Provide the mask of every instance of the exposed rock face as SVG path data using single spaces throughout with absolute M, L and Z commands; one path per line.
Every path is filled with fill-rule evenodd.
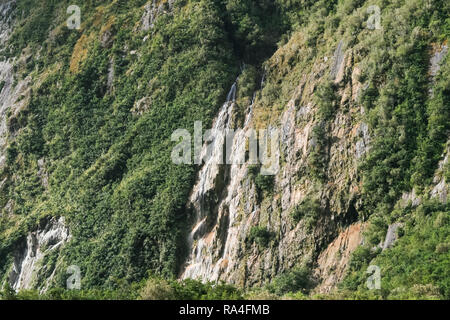
M 46 188 L 48 188 L 48 173 L 45 166 L 45 159 L 43 158 L 38 160 L 38 167 L 39 169 L 37 174 L 41 180 L 42 185 Z
M 144 114 L 147 110 L 148 111 L 151 105 L 151 98 L 147 97 L 144 97 L 137 101 L 136 101 L 132 109 L 131 108 L 131 113 L 136 116 Z
M 238 165 L 212 167 L 205 164 L 200 174 L 200 178 L 193 191 L 190 202 L 196 217 L 188 243 L 191 247 L 191 252 L 181 277 L 213 281 L 222 280 L 242 286 L 262 285 L 275 276 L 309 259 L 318 262 L 313 274 L 318 281 L 317 292 L 330 293 L 345 276 L 351 254 L 363 241 L 364 224 L 357 222 L 361 201 L 361 185 L 358 169 L 358 163 L 370 149 L 371 139 L 369 129 L 362 116 L 365 112 L 358 99 L 368 85 L 359 81 L 361 70 L 359 65 L 354 63 L 356 50 L 347 47 L 343 41 L 338 41 L 332 59 L 319 59 L 310 72 L 302 77 L 277 121 L 280 131 L 280 149 L 281 166 L 274 178 L 274 193 L 259 200 L 256 184 L 249 174 L 249 162 Z M 335 117 L 328 126 L 327 136 L 331 137 L 324 154 L 326 184 L 318 183 L 308 175 L 310 154 L 318 143 L 313 130 L 323 124 L 318 117 L 318 109 L 313 96 L 317 84 L 330 79 L 336 84 L 338 93 Z M 311 196 L 317 197 L 323 210 L 311 231 L 306 221 L 294 222 L 291 213 L 299 203 Z M 444 168 L 449 154 L 441 162 L 429 195 L 438 198 L 443 202 L 447 200 L 448 185 L 444 180 Z M 255 226 L 262 226 L 272 234 L 272 240 L 264 248 L 248 241 L 250 230 Z M 400 223 L 394 223 L 388 227 L 385 241 L 379 245 L 385 251 L 395 243 Z M 236 123 L 228 123 L 226 119 L 234 119 L 232 106 L 226 104 L 215 122 L 232 128 Z M 266 66 L 268 73 L 289 58 L 283 56 L 289 49 L 280 48 Z M 256 123 L 258 99 L 248 108 L 244 129 L 252 128 Z M 439 49 L 431 61 L 431 76 L 436 75 L 446 50 L 445 46 Z M 413 191 L 404 194 L 402 201 L 418 205 L 422 199 Z M 236 148 L 246 143 L 235 139 Z
M 445 178 L 445 168 L 448 164 L 450 152 L 450 140 L 449 140 L 444 154 L 438 165 L 438 167 L 434 175 L 432 188 L 428 191 L 428 195 L 432 198 L 437 198 L 442 203 L 446 203 L 448 198 L 447 197 L 449 190 L 449 182 Z M 430 59 L 430 64 L 429 71 L 431 76 L 431 80 L 433 83 L 440 69 L 442 62 L 448 53 L 449 49 L 447 44 L 434 44 L 432 51 L 432 55 Z M 421 201 L 421 197 L 417 196 L 414 189 L 411 192 L 403 194 L 402 198 L 405 204 L 409 201 L 415 206 L 419 205 Z M 430 94 L 433 94 L 432 88 L 430 88 Z
M 332 80 L 335 80 L 335 82 L 340 82 L 342 79 L 343 72 L 344 66 L 344 47 L 345 45 L 343 41 L 341 40 L 338 44 L 333 57 L 333 65 L 330 72 L 330 76 Z
M 6 60 L 0 61 L 0 168 L 3 167 L 5 160 L 4 150 L 6 146 L 6 139 L 8 135 L 14 136 L 14 118 L 18 112 L 27 106 L 30 94 L 30 86 L 31 78 L 27 77 L 15 83 L 15 78 L 13 66 L 16 62 L 15 58 Z M 0 15 L 0 44 L 8 39 L 12 25 L 12 11 L 16 1 L 8 1 L 0 4 L 0 11 L 2 15 Z M 9 127 L 7 126 L 8 121 L 7 117 L 7 113 L 11 114 L 11 119 Z M 18 60 L 25 59 L 24 55 Z M 2 16 L 5 12 L 6 16 Z
M 114 59 L 110 59 L 109 63 L 108 72 L 107 84 L 108 92 L 112 92 L 113 88 L 114 80 L 115 77 L 114 76 L 115 69 L 114 68 Z
M 102 47 L 106 48 L 110 48 L 113 42 L 113 33 L 111 29 L 107 29 L 101 36 L 100 40 L 101 42 Z
M 13 213 L 14 205 L 14 201 L 11 199 L 9 199 L 9 200 L 3 209 L 4 213 L 7 215 L 11 215 Z M 1 217 L 3 215 L 1 214 L 0 214 Z M 0 187 L 1 189 L 1 185 Z
M 28 289 L 33 288 L 33 282 L 37 273 L 40 268 L 39 263 L 45 255 L 52 251 L 60 249 L 69 238 L 69 231 L 65 224 L 65 219 L 61 216 L 59 219 L 53 218 L 43 223 L 43 225 L 35 231 L 28 234 L 26 239 L 17 249 L 11 271 L 9 275 L 9 280 L 11 287 L 17 291 L 23 289 Z M 47 279 L 48 281 L 52 279 Z
M 220 252 L 226 251 L 225 244 L 229 244 L 228 249 L 238 249 L 237 245 L 231 247 L 233 240 L 228 241 L 230 223 L 236 218 L 236 211 L 234 207 L 230 210 L 228 202 L 226 207 L 222 205 L 214 195 L 223 195 L 224 182 L 227 174 L 223 171 L 223 167 L 218 163 L 223 163 L 223 148 L 225 136 L 219 135 L 213 139 L 209 145 L 205 145 L 202 151 L 202 158 L 209 154 L 210 156 L 200 171 L 198 182 L 194 188 L 190 200 L 190 204 L 195 214 L 194 222 L 195 224 L 189 236 L 188 242 L 192 249 L 190 260 L 183 274 L 182 278 L 204 278 L 209 277 L 213 280 L 217 280 L 222 267 L 225 267 L 225 262 L 221 261 Z M 234 84 L 228 95 L 227 99 L 215 121 L 212 129 L 217 133 L 221 130 L 231 129 L 232 119 L 232 112 L 235 105 L 233 100 L 235 93 L 236 85 Z M 239 181 L 239 177 L 243 174 L 240 170 L 241 165 L 232 165 L 231 174 L 234 182 Z M 216 237 L 223 241 L 212 243 L 211 241 Z M 227 200 L 235 195 L 225 193 Z
M 447 54 L 449 49 L 447 45 L 446 44 L 442 44 L 442 45 L 435 46 L 433 49 L 434 53 L 430 61 L 430 73 L 433 78 L 435 77 L 440 69 L 440 65 L 443 60 Z
M 154 24 L 156 20 L 159 15 L 164 14 L 172 10 L 175 0 L 161 1 L 153 0 L 144 6 L 145 12 L 141 20 L 141 31 L 146 31 L 150 30 L 154 28 Z
M 69 238 L 69 232 L 63 217 L 58 219 L 54 218 L 45 219 L 35 231 L 28 233 L 27 237 L 15 247 L 14 260 L 8 276 L 9 282 L 12 288 L 17 291 L 23 289 L 30 289 L 34 287 L 34 282 L 37 274 L 41 269 L 40 263 L 47 254 L 60 249 Z M 30 95 L 31 77 L 17 81 L 14 71 L 14 65 L 23 62 L 32 57 L 31 55 L 23 55 L 17 59 L 11 59 L 0 61 L 0 169 L 5 165 L 5 156 L 4 152 L 8 142 L 14 139 L 17 132 L 15 119 L 20 111 L 27 107 Z M 13 11 L 16 0 L 0 2 L 0 49 L 10 35 L 13 25 Z M 44 158 L 38 160 L 38 170 L 37 174 L 43 186 L 48 188 L 48 175 Z M 14 208 L 14 201 L 10 199 L 4 208 L 0 208 L 2 214 L 12 215 Z M 7 179 L 6 177 L 0 184 L 0 193 Z M 48 278 L 45 283 L 50 283 L 52 278 Z
M 365 226 L 360 222 L 359 222 L 352 225 L 342 232 L 339 235 L 320 255 L 318 259 L 318 267 L 315 271 L 315 276 L 323 281 L 321 283 L 315 290 L 319 293 L 330 293 L 335 287 L 345 276 L 350 258 L 351 253 L 363 242 L 363 238 L 362 234 Z
M 320 79 L 328 77 L 327 68 L 332 68 L 333 79 L 339 74 L 352 74 L 355 67 L 351 62 L 351 51 L 344 55 L 344 45 L 341 41 L 335 51 L 333 66 L 325 63 L 317 64 L 309 74 L 303 77 L 279 118 L 280 142 L 279 152 L 281 161 L 280 169 L 274 178 L 274 192 L 260 201 L 255 183 L 249 175 L 249 163 L 218 167 L 214 170 L 205 164 L 202 170 L 209 170 L 209 179 L 200 178 L 194 189 L 190 204 L 199 219 L 195 220 L 189 240 L 192 250 L 181 278 L 196 278 L 204 280 L 222 280 L 243 286 L 261 285 L 280 273 L 311 259 L 316 260 L 323 249 L 338 236 L 337 230 L 347 227 L 358 219 L 358 197 L 360 186 L 358 181 L 357 162 L 369 148 L 370 138 L 367 124 L 355 121 L 360 113 L 360 108 L 351 108 L 350 112 L 337 111 L 335 120 L 331 122 L 329 135 L 334 139 L 328 146 L 326 170 L 328 184 L 320 184 L 307 176 L 309 155 L 316 144 L 312 129 L 318 125 L 316 104 L 311 94 Z M 337 262 L 327 262 L 326 254 L 322 258 L 324 264 L 318 273 L 319 277 L 324 277 L 324 287 L 330 287 L 343 276 L 349 255 L 360 242 L 360 224 L 335 240 L 339 243 L 350 243 L 343 250 L 346 254 Z M 323 211 L 311 231 L 306 221 L 294 222 L 291 216 L 294 207 L 312 195 L 318 198 Z M 250 230 L 255 226 L 264 226 L 273 236 L 266 249 L 248 241 Z M 341 76 L 339 92 L 342 104 L 352 103 L 357 104 L 357 95 L 352 96 L 352 88 L 361 85 L 355 77 L 346 83 Z M 245 128 L 253 128 L 255 124 L 252 112 L 246 111 Z M 339 272 L 329 277 L 325 270 L 332 264 L 338 265 Z M 236 148 L 246 143 L 235 139 Z M 226 118 L 231 118 L 234 111 L 230 108 Z M 273 61 L 282 61 L 283 57 L 274 56 Z M 197 197 L 201 187 L 203 197 Z M 221 111 L 216 122 L 223 118 Z
M 412 191 L 407 193 L 403 193 L 402 197 L 402 201 L 404 205 L 407 205 L 410 201 L 413 206 L 417 206 L 420 204 L 421 200 L 416 194 L 415 190 L 413 189 Z
M 369 148 L 370 139 L 368 131 L 368 125 L 365 123 L 361 123 L 357 128 L 357 133 L 356 133 L 360 138 L 356 143 L 355 147 L 356 157 L 358 159 L 362 157 L 367 151 Z
M 214 129 L 231 129 L 243 124 L 243 130 L 235 135 L 231 149 L 231 165 L 217 165 L 220 152 L 200 169 L 199 178 L 192 191 L 188 205 L 192 212 L 192 227 L 187 241 L 190 251 L 180 277 L 214 281 L 221 280 L 247 287 L 264 284 L 279 274 L 309 260 L 318 262 L 313 274 L 319 282 L 316 292 L 330 293 L 344 277 L 347 270 L 351 253 L 362 243 L 365 224 L 358 222 L 361 200 L 361 185 L 357 163 L 370 151 L 371 135 L 368 124 L 361 117 L 365 112 L 358 99 L 368 85 L 359 80 L 363 68 L 355 63 L 356 51 L 341 40 L 327 53 L 330 58 L 319 56 L 313 66 L 295 79 L 295 90 L 289 91 L 289 101 L 283 103 L 282 110 L 269 125 L 270 129 L 280 129 L 280 144 L 276 154 L 280 156 L 280 166 L 275 175 L 272 193 L 262 195 L 251 173 L 251 160 L 240 164 L 237 157 L 247 148 L 245 132 L 258 126 L 257 119 L 258 92 L 250 105 L 240 106 L 236 100 L 239 89 L 234 83 L 214 123 Z M 42 260 L 46 255 L 61 249 L 71 236 L 63 218 L 53 218 L 44 222 L 15 248 L 14 262 L 9 273 L 9 281 L 15 290 L 32 288 Z M 27 106 L 31 80 L 27 78 L 15 83 L 14 64 L 28 56 L 0 62 L 0 170 L 5 160 L 4 149 L 16 133 L 13 119 Z M 331 80 L 337 89 L 336 109 L 331 120 L 326 124 L 320 119 L 317 103 L 313 97 L 319 84 Z M 148 32 L 143 41 L 150 36 L 158 18 L 173 11 L 175 0 L 152 0 L 146 5 L 140 26 L 141 31 Z M 313 130 L 326 127 L 327 140 L 323 156 L 326 181 L 317 182 L 310 174 L 310 157 L 319 142 Z M 449 189 L 444 173 L 450 150 L 449 148 L 435 175 L 432 188 L 426 190 L 426 195 L 446 203 Z M 312 226 L 304 219 L 295 222 L 291 214 L 299 204 L 311 197 L 317 199 L 322 210 Z M 0 48 L 10 33 L 12 20 L 10 13 L 15 1 L 0 2 Z M 285 71 L 277 68 L 289 59 L 283 56 L 282 47 L 267 64 L 260 88 L 271 81 L 271 68 L 284 76 L 283 81 L 290 81 Z M 433 81 L 448 50 L 448 45 L 435 46 L 430 65 L 430 74 Z M 248 240 L 250 232 L 256 226 L 265 228 L 271 236 L 267 246 L 261 246 Z M 384 242 L 379 245 L 384 251 L 394 245 L 400 223 L 389 225 Z M 153 107 L 150 96 L 136 101 L 130 112 L 138 117 Z M 48 187 L 48 175 L 45 159 L 38 159 L 38 176 L 43 186 Z M 110 58 L 106 85 L 109 93 L 114 91 L 115 61 Z M 100 38 L 103 48 L 111 48 L 114 33 L 108 28 Z M 417 206 L 422 198 L 413 190 L 403 195 L 403 200 Z M 203 154 L 222 147 L 225 141 L 221 138 L 203 148 Z M 0 214 L 13 214 L 14 202 L 10 199 L 4 208 L 0 208 Z M 238 108 L 246 109 L 244 119 L 237 119 Z M 0 180 L 0 194 L 7 180 Z M 136 56 L 137 50 L 128 53 Z M 44 286 L 51 282 L 51 275 Z
M 395 242 L 398 238 L 398 232 L 397 234 L 398 229 L 402 226 L 400 223 L 395 223 L 390 225 L 389 224 L 388 228 L 383 246 L 382 245 L 382 250 L 385 250 L 391 247 Z
M 0 2 L 0 46 L 2 46 L 8 38 L 11 31 L 12 18 L 12 14 L 13 5 L 14 7 L 16 1 L 15 0 L 11 0 L 9 1 L 4 1 Z
M 12 97 L 11 91 L 13 82 L 12 65 L 10 61 L 0 61 L 0 168 L 4 165 L 5 157 L 3 151 L 6 140 L 5 141 L 6 127 L 6 114 L 7 110 L 10 106 Z M 0 2 L 0 48 L 3 48 L 4 43 L 9 37 L 11 31 L 12 17 L 11 13 L 15 1 Z
M 447 44 L 434 44 L 432 50 L 432 55 L 430 61 L 430 67 L 429 71 L 431 78 L 431 82 L 434 82 L 437 75 L 441 67 L 441 64 L 447 54 L 449 49 Z M 434 88 L 430 87 L 429 92 L 430 96 L 434 95 L 433 94 L 433 89 Z
M 6 61 L 0 61 L 0 84 L 3 83 L 3 87 L 0 91 L 0 169 L 2 169 L 6 162 L 6 155 L 5 151 L 7 146 L 7 139 L 9 140 L 13 139 L 17 133 L 16 122 L 16 118 L 19 112 L 27 106 L 29 101 L 30 85 L 31 78 L 29 77 L 19 81 L 14 88 L 14 78 L 13 67 L 14 61 L 8 60 Z M 4 208 L 0 208 L 0 211 L 10 214 L 13 212 L 14 202 L 10 199 Z M 47 184 L 47 179 L 43 179 L 43 183 Z M 3 192 L 1 185 L 0 187 L 0 192 Z
M 12 86 L 13 82 L 12 65 L 7 61 L 0 61 L 0 81 L 3 85 L 0 94 L 0 150 L 2 150 L 6 142 L 7 125 L 6 124 L 7 111 L 11 104 L 12 97 Z M 0 151 L 0 166 L 4 161 L 4 157 L 2 152 Z
M 430 197 L 439 199 L 440 202 L 445 203 L 448 201 L 449 187 L 449 181 L 446 181 L 444 171 L 445 173 L 445 167 L 449 165 L 450 149 L 450 140 L 447 143 L 447 150 L 443 159 L 439 163 L 433 179 L 434 186 L 430 192 Z

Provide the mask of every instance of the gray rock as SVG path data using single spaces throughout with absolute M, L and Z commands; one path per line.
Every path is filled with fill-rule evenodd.
M 368 125 L 365 123 L 360 123 L 362 124 L 358 127 L 357 134 L 359 137 L 360 135 L 360 140 L 357 141 L 355 147 L 355 155 L 357 159 L 361 158 L 368 150 L 369 148 L 370 138 L 369 134 Z
M 66 227 L 64 217 L 60 217 L 59 219 L 53 218 L 49 219 L 44 225 L 33 232 L 28 233 L 25 242 L 19 245 L 16 250 L 14 260 L 11 271 L 9 275 L 9 283 L 14 290 L 31 289 L 33 287 L 39 267 L 39 263 L 45 255 L 54 250 L 58 249 L 66 243 L 70 237 L 68 228 Z M 48 281 L 52 279 L 47 279 Z
M 341 67 L 344 61 L 344 47 L 345 45 L 343 41 L 339 41 L 338 45 L 334 53 L 333 60 L 333 64 L 330 73 L 330 77 L 332 80 L 336 80 L 336 78 Z
M 430 73 L 433 78 L 436 76 L 440 69 L 440 67 L 441 63 L 447 54 L 449 49 L 447 45 L 442 45 L 434 54 L 431 58 L 430 61 Z
M 447 45 L 442 45 L 436 49 L 434 54 L 433 55 L 430 60 L 430 68 L 431 82 L 433 83 L 435 82 L 435 78 L 440 69 L 441 65 L 441 63 L 444 59 L 447 54 L 449 49 Z M 429 95 L 433 97 L 433 89 L 431 86 L 429 90 Z
M 391 225 L 389 225 L 388 229 L 382 249 L 383 251 L 391 247 L 393 247 L 392 246 L 398 238 L 398 228 L 402 226 L 402 224 L 400 223 L 395 223 Z
M 114 60 L 111 58 L 109 62 L 108 74 L 107 83 L 108 92 L 110 92 L 112 91 L 115 78 L 114 77 Z
M 38 176 L 41 180 L 42 185 L 46 188 L 48 188 L 48 174 L 45 167 L 45 162 L 44 158 L 42 158 L 38 160 L 38 167 L 39 169 L 37 174 Z
M 1 1 L 0 4 L 0 48 L 2 48 L 7 39 L 8 39 L 11 32 L 11 27 L 13 22 L 12 19 L 13 15 L 11 14 L 16 0 L 13 0 L 9 1 Z
M 139 116 L 143 114 L 147 111 L 148 111 L 151 105 L 151 98 L 149 97 L 144 97 L 139 100 L 135 102 L 134 106 L 131 111 L 133 115 L 137 115 Z
M 158 5 L 156 4 L 156 0 L 154 0 L 150 3 L 146 4 L 144 8 L 145 12 L 141 20 L 141 31 L 148 31 L 154 28 L 155 23 L 158 16 L 172 10 L 174 6 L 175 0 L 170 0 L 166 3 L 161 3 Z

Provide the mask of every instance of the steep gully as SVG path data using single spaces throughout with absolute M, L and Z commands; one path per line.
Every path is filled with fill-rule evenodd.
M 247 168 L 239 157 L 245 152 L 246 132 L 250 127 L 254 98 L 247 110 L 243 129 L 237 131 L 232 140 L 231 151 L 227 160 L 230 165 L 222 165 L 225 136 L 217 133 L 232 129 L 233 123 L 233 113 L 236 103 L 237 80 L 232 86 L 222 107 L 213 125 L 212 130 L 214 137 L 210 144 L 204 144 L 202 151 L 202 159 L 208 152 L 210 154 L 199 173 L 197 181 L 190 196 L 188 206 L 192 208 L 195 213 L 195 223 L 188 237 L 188 242 L 191 252 L 184 271 L 180 278 L 197 278 L 213 280 L 218 280 L 224 263 L 227 259 L 229 252 L 236 249 L 235 234 L 236 230 L 231 227 L 235 221 L 239 201 L 235 193 L 241 180 L 247 175 Z M 223 241 L 218 251 L 216 252 L 217 247 L 210 242 L 218 235 Z

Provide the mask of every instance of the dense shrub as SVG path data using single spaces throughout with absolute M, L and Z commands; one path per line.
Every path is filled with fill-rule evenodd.
M 259 192 L 267 192 L 265 193 L 271 192 L 273 191 L 274 183 L 274 178 L 276 178 L 272 175 L 265 175 L 259 174 L 255 179 L 255 184 Z
M 267 287 L 270 292 L 275 294 L 281 296 L 287 293 L 293 293 L 298 292 L 307 293 L 312 286 L 313 286 L 313 282 L 311 278 L 311 271 L 306 267 L 302 267 L 300 268 L 296 268 L 292 270 L 286 272 L 276 277 Z
M 13 86 L 29 75 L 33 84 L 28 103 L 18 114 L 8 113 L 8 126 L 12 133 L 8 136 L 5 167 L 0 174 L 3 184 L 0 197 L 1 211 L 9 199 L 13 200 L 13 214 L 0 216 L 0 279 L 5 280 L 13 259 L 12 250 L 37 223 L 42 215 L 65 216 L 73 238 L 61 252 L 61 258 L 52 255 L 52 264 L 59 266 L 54 278 L 55 286 L 64 286 L 66 264 L 78 264 L 82 270 L 84 291 L 51 290 L 42 297 L 55 299 L 134 298 L 137 291 L 147 298 L 182 298 L 238 297 L 240 292 L 229 286 L 167 280 L 175 276 L 181 263 L 187 215 L 185 205 L 194 182 L 196 167 L 174 166 L 170 158 L 170 135 L 176 128 L 191 128 L 194 121 L 211 122 L 243 64 L 248 64 L 239 81 L 239 98 L 248 98 L 259 87 L 263 64 L 266 80 L 257 100 L 268 110 L 263 116 L 273 121 L 285 107 L 300 79 L 335 49 L 330 46 L 341 40 L 347 43 L 353 64 L 362 71 L 357 103 L 349 102 L 351 109 L 337 110 L 337 99 L 344 89 L 328 81 L 318 86 L 314 98 L 318 107 L 306 172 L 321 182 L 326 183 L 329 151 L 334 140 L 329 134 L 335 112 L 352 112 L 351 118 L 369 124 L 370 150 L 361 160 L 357 179 L 362 178 L 361 214 L 370 224 L 365 246 L 354 252 L 344 290 L 353 290 L 353 297 L 449 297 L 448 268 L 448 207 L 427 203 L 415 208 L 394 208 L 399 197 L 413 188 L 420 194 L 429 184 L 445 149 L 449 130 L 449 87 L 450 61 L 448 57 L 441 63 L 441 70 L 432 80 L 429 73 L 432 44 L 442 44 L 450 35 L 449 3 L 441 0 L 382 1 L 382 31 L 364 29 L 368 1 L 338 0 L 215 1 L 203 0 L 175 2 L 174 13 L 161 15 L 150 32 L 141 32 L 138 27 L 146 0 L 108 1 L 99 6 L 98 0 L 82 2 L 83 28 L 76 31 L 65 28 L 66 9 L 70 2 L 65 0 L 17 0 L 17 22 L 9 42 L 0 49 L 0 59 L 38 52 L 29 59 L 15 59 Z M 364 289 L 366 266 L 373 261 L 390 272 L 383 277 L 383 292 L 374 294 Z M 318 201 L 306 200 L 293 210 L 292 217 L 295 222 L 304 220 L 308 228 L 317 223 L 321 210 Z M 274 193 L 274 176 L 261 176 L 257 165 L 248 169 L 260 201 Z M 391 250 L 373 250 L 384 238 L 387 226 L 398 219 L 406 223 L 400 238 Z M 275 281 L 279 295 L 298 289 L 287 287 L 289 283 L 301 283 L 296 288 L 305 288 L 306 275 L 300 272 Z M 251 230 L 249 240 L 261 247 L 268 247 L 275 236 L 265 228 L 257 227 Z M 165 278 L 148 279 L 145 289 L 129 289 L 128 284 L 146 279 L 148 268 Z M 37 291 L 13 292 L 6 287 L 2 297 L 24 299 L 37 297 Z M 38 160 L 44 157 L 49 186 L 45 189 L 38 176 Z M 111 46 L 104 47 L 100 40 L 103 27 L 111 21 Z M 143 97 L 149 104 L 141 115 L 130 112 Z M 266 60 L 276 49 L 277 43 L 289 45 L 280 51 L 276 61 Z M 294 27 L 299 29 L 299 43 L 293 43 L 290 32 Z M 111 64 L 114 68 L 114 83 L 108 88 L 108 77 Z M 444 168 L 445 180 L 450 181 L 450 167 L 448 163 Z M 43 274 L 37 284 L 43 286 Z M 126 279 L 127 286 L 116 279 Z
M 255 183 L 256 190 L 258 197 L 259 201 L 261 201 L 265 195 L 267 196 L 273 192 L 274 185 L 275 181 L 275 176 L 273 175 L 264 175 L 260 173 L 261 168 L 260 165 L 250 165 L 248 171 L 249 178 Z
M 318 106 L 318 113 L 319 119 L 323 121 L 327 121 L 331 120 L 334 115 L 337 106 L 336 87 L 332 81 L 327 81 L 327 82 L 320 84 L 317 89 L 315 93 L 315 99 Z
M 250 230 L 248 237 L 248 241 L 251 243 L 256 243 L 259 247 L 264 248 L 268 247 L 270 241 L 274 238 L 274 234 L 268 230 L 266 229 L 268 228 L 257 226 L 253 226 Z
M 327 175 L 326 173 L 329 156 L 328 151 L 329 141 L 326 128 L 328 125 L 322 122 L 313 127 L 312 132 L 312 146 L 308 156 L 308 168 L 310 172 L 312 177 L 320 181 L 325 181 Z
M 426 201 L 410 212 L 406 217 L 403 234 L 389 250 L 374 249 L 373 244 L 366 244 L 355 251 L 352 255 L 349 273 L 342 284 L 342 288 L 352 291 L 364 292 L 368 290 L 366 286 L 367 274 L 365 273 L 369 264 L 380 266 L 381 272 L 381 297 L 391 299 L 430 299 L 441 298 L 448 299 L 450 295 L 450 276 L 448 267 L 450 259 L 446 246 L 450 241 L 450 220 L 443 218 L 449 211 L 449 205 L 431 201 Z
M 320 204 L 320 202 L 316 199 L 306 198 L 299 204 L 292 209 L 291 215 L 295 223 L 297 223 L 304 219 L 309 222 L 306 223 L 311 224 L 315 222 L 319 216 L 322 210 Z
M 132 285 L 128 285 L 121 280 L 118 288 L 113 290 L 107 289 L 69 290 L 59 288 L 53 288 L 43 294 L 39 294 L 38 290 L 23 290 L 16 293 L 7 283 L 0 293 L 0 300 L 137 300 L 238 300 L 243 298 L 241 290 L 231 285 L 223 283 L 203 283 L 199 281 L 190 279 L 181 281 L 175 280 L 167 280 L 158 276 L 152 275 L 146 280 Z

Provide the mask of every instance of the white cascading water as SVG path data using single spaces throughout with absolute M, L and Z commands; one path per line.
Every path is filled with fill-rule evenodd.
M 210 157 L 201 169 L 197 183 L 190 198 L 190 204 L 196 212 L 196 223 L 190 234 L 188 239 L 191 250 L 188 262 L 181 279 L 191 278 L 207 281 L 217 281 L 226 269 L 224 261 L 228 262 L 228 258 L 234 255 L 232 251 L 238 250 L 238 238 L 237 229 L 232 227 L 234 225 L 239 204 L 241 200 L 240 183 L 247 175 L 247 166 L 243 164 L 241 156 L 245 154 L 246 140 L 246 133 L 251 121 L 254 98 L 248 109 L 243 130 L 237 130 L 234 136 L 228 161 L 230 163 L 229 174 L 230 179 L 226 189 L 226 197 L 218 204 L 216 224 L 208 234 L 205 226 L 210 209 L 204 209 L 203 202 L 208 191 L 215 192 L 214 187 L 216 178 L 219 173 L 219 167 L 216 156 Z M 230 129 L 236 91 L 236 82 L 228 94 L 227 101 L 223 106 L 214 124 L 213 129 L 223 130 Z M 227 229 L 226 238 L 220 249 L 218 245 L 219 231 L 221 221 L 227 225 L 223 226 Z M 214 155 L 222 155 L 222 150 L 224 143 L 224 137 L 220 136 L 214 143 Z M 206 154 L 206 144 L 203 148 L 202 154 Z M 225 214 L 229 219 L 222 220 Z
M 197 215 L 197 226 L 193 231 L 197 230 L 201 223 L 204 219 L 202 207 L 204 197 L 208 191 L 214 187 L 214 182 L 219 170 L 219 163 L 223 163 L 221 158 L 223 155 L 222 150 L 225 139 L 225 137 L 219 133 L 230 128 L 233 108 L 235 104 L 236 90 L 236 81 L 232 86 L 227 96 L 227 100 L 222 107 L 216 119 L 213 124 L 212 131 L 214 138 L 210 143 L 205 143 L 201 153 L 201 158 L 206 160 L 199 173 L 198 181 L 194 188 L 190 199 L 190 203 L 194 204 Z M 210 156 L 206 157 L 208 153 Z
M 206 160 L 199 173 L 198 181 L 194 187 L 191 195 L 189 201 L 193 206 L 196 216 L 196 222 L 194 227 L 189 235 L 188 242 L 189 246 L 192 247 L 195 236 L 201 229 L 206 221 L 207 213 L 203 207 L 204 200 L 206 193 L 214 188 L 214 182 L 219 172 L 219 158 L 223 155 L 222 150 L 225 137 L 221 135 L 216 135 L 215 139 L 209 144 L 204 144 L 201 154 L 203 160 L 208 152 L 210 155 Z M 227 100 L 223 105 L 216 119 L 213 124 L 212 130 L 218 132 L 222 130 L 230 129 L 232 111 L 235 104 L 236 90 L 236 81 L 232 86 L 227 96 Z M 190 276 L 189 270 L 194 270 L 195 264 L 199 261 L 203 242 L 202 243 L 201 238 L 196 247 L 198 253 L 192 252 L 190 258 L 192 259 L 185 271 L 185 275 L 188 279 Z

